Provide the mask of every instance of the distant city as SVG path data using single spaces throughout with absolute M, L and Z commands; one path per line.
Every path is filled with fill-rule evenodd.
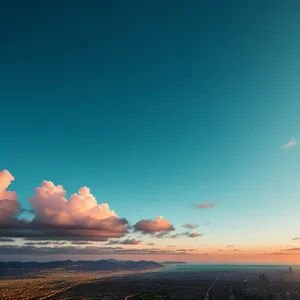
M 263 300 L 300 300 L 300 266 L 274 265 L 261 265 L 199 264 L 166 261 L 162 263 L 158 263 L 151 261 L 121 261 L 113 259 L 94 261 L 58 261 L 42 263 L 36 262 L 10 262 L 0 263 L 0 299 L 6 300 L 25 299 L 82 299 L 116 300 L 120 299 L 135 300 L 165 300 L 169 299 L 228 300 L 256 299 Z

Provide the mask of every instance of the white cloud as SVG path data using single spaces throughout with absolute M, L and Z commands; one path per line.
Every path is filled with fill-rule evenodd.
M 280 149 L 283 150 L 289 149 L 290 148 L 296 145 L 296 140 L 293 136 L 286 144 L 282 145 Z

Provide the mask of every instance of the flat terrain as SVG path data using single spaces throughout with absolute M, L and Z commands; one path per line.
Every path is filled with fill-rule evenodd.
M 195 269 L 191 271 L 171 270 L 167 269 L 154 272 L 154 270 L 141 271 L 137 274 L 128 271 L 118 272 L 68 272 L 61 270 L 41 271 L 37 274 L 33 273 L 24 278 L 14 279 L 4 279 L 0 281 L 0 299 L 6 300 L 11 299 L 90 299 L 113 300 L 124 299 L 128 296 L 135 295 L 144 300 L 155 299 L 159 300 L 170 299 L 266 299 L 300 299 L 300 284 L 298 280 L 299 273 L 296 269 L 292 275 L 287 268 L 238 269 L 218 269 L 212 266 L 204 271 Z M 263 273 L 266 279 L 258 278 Z

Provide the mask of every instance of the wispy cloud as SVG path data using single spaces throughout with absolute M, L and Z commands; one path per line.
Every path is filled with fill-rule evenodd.
M 225 247 L 229 248 L 233 248 L 235 246 L 233 245 L 228 245 Z
M 145 249 L 135 249 L 137 248 L 130 249 L 126 249 L 122 247 L 107 247 L 87 246 L 83 247 L 71 246 L 64 246 L 50 247 L 46 246 L 42 247 L 37 247 L 28 245 L 22 246 L 14 245 L 0 245 L 0 251 L 1 255 L 24 255 L 28 256 L 57 255 L 66 255 L 70 256 L 75 255 L 102 255 L 125 254 L 135 255 L 142 254 L 150 255 L 161 254 L 171 254 L 176 255 L 185 254 L 189 254 L 186 249 L 182 249 L 182 251 L 180 251 L 169 249 L 167 250 L 155 248 Z
M 296 237 L 291 240 L 296 241 L 300 240 L 300 238 L 298 237 Z
M 197 224 L 193 224 L 187 223 L 182 226 L 185 228 L 190 229 L 194 229 L 199 227 L 199 225 Z
M 197 207 L 195 208 L 200 209 L 205 209 L 214 207 L 216 204 L 209 201 L 205 202 L 202 203 L 195 206 Z
M 299 247 L 295 247 L 293 248 L 283 249 L 279 251 L 300 251 L 300 248 Z
M 0 242 L 2 242 L 3 244 L 3 242 L 7 243 L 8 242 L 14 242 L 16 241 L 10 238 L 0 237 Z
M 49 241 L 45 241 L 43 242 L 28 242 L 24 243 L 24 245 L 29 246 L 40 246 L 55 245 L 64 245 L 67 243 L 65 242 Z M 74 244 L 74 242 L 71 243 Z
M 141 243 L 141 241 L 136 239 L 127 239 L 123 240 L 115 240 L 115 241 L 113 240 L 106 243 L 108 245 L 120 244 L 127 245 L 136 245 Z
M 170 238 L 177 238 L 183 236 L 193 238 L 202 236 L 204 235 L 196 232 L 183 232 L 185 233 L 180 233 L 174 234 L 170 236 L 167 237 Z
M 280 149 L 283 150 L 289 149 L 290 148 L 296 145 L 296 140 L 293 136 L 287 143 L 282 145 Z
M 86 241 L 72 241 L 72 243 L 70 244 L 75 245 L 92 245 L 93 243 Z

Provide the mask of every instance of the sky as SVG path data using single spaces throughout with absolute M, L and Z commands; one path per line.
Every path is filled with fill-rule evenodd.
M 0 224 L 1 260 L 31 260 L 74 259 L 91 259 L 107 257 L 136 259 L 232 262 L 287 262 L 300 263 L 300 155 L 298 144 L 300 129 L 300 25 L 298 1 L 136 1 L 27 1 L 13 0 L 0 3 L 0 92 L 2 135 L 0 153 Z

